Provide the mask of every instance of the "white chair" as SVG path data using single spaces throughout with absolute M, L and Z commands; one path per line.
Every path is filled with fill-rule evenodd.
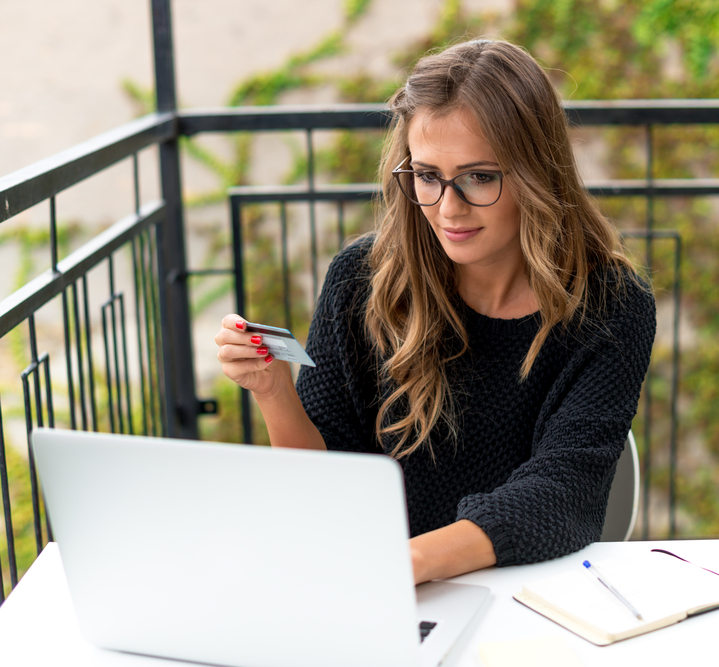
M 640 483 L 640 467 L 636 443 L 633 435 L 630 431 L 623 451 L 619 459 L 616 472 L 610 492 L 605 522 L 600 541 L 627 541 L 631 535 L 636 521 L 639 503 Z

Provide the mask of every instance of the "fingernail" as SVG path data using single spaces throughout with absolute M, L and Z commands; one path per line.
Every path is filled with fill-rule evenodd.
M 243 330 L 245 329 L 245 322 L 236 322 L 236 327 Z
M 251 343 L 259 345 L 261 343 L 262 339 L 260 335 L 256 335 L 251 337 Z
M 262 347 L 257 348 L 256 352 L 260 355 L 265 355 L 268 353 L 268 349 L 266 346 L 262 346 Z
M 264 361 L 268 364 L 272 362 L 273 360 L 273 356 L 268 354 L 265 358 Z

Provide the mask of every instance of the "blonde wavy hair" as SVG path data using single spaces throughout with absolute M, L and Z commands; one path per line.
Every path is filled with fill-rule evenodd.
M 418 112 L 438 118 L 459 110 L 471 113 L 495 154 L 520 210 L 520 240 L 529 281 L 539 306 L 541 324 L 521 368 L 521 380 L 526 379 L 553 326 L 586 316 L 588 275 L 597 266 L 616 267 L 618 275 L 634 275 L 630 262 L 620 250 L 618 233 L 600 212 L 582 185 L 568 136 L 568 123 L 558 95 L 547 74 L 526 51 L 508 42 L 479 40 L 460 44 L 421 59 L 388 104 L 394 118 L 380 168 L 385 202 L 369 260 L 372 270 L 371 291 L 366 310 L 366 330 L 382 360 L 381 375 L 393 390 L 380 406 L 376 423 L 377 437 L 389 436 L 394 441 L 390 454 L 400 459 L 426 444 L 433 457 L 429 436 L 437 424 L 444 423 L 452 437 L 456 437 L 452 396 L 446 372 L 448 362 L 467 351 L 468 336 L 453 303 L 458 287 L 458 268 L 446 255 L 421 210 L 401 193 L 390 171 L 409 155 L 408 127 Z M 460 340 L 460 352 L 445 344 L 447 340 Z

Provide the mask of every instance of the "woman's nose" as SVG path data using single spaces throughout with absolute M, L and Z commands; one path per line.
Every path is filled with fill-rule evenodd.
M 460 215 L 465 214 L 469 205 L 460 197 L 453 187 L 449 186 L 446 186 L 439 204 L 441 215 L 446 218 L 451 218 Z

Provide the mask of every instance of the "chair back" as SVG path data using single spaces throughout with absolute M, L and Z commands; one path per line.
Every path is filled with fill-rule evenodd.
M 618 461 L 617 468 L 610 492 L 609 497 L 606 517 L 600 541 L 627 541 L 631 535 L 636 521 L 639 501 L 640 481 L 640 468 L 636 443 L 633 435 L 630 430 L 623 451 Z

